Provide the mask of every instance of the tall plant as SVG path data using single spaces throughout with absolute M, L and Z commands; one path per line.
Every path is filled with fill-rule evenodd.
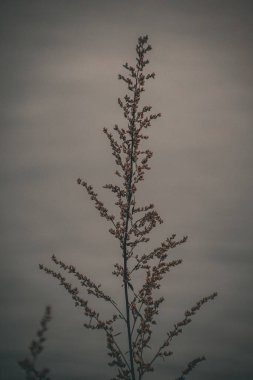
M 172 340 L 181 333 L 184 327 L 191 322 L 192 316 L 206 303 L 216 297 L 217 293 L 213 293 L 197 302 L 193 307 L 185 312 L 183 317 L 165 335 L 164 339 L 156 350 L 151 346 L 151 338 L 159 309 L 165 298 L 158 295 L 162 279 L 174 267 L 182 263 L 181 259 L 169 261 L 169 251 L 186 242 L 187 236 L 177 240 L 175 234 L 165 239 L 157 248 L 150 250 L 143 254 L 138 249 L 141 244 L 147 244 L 150 240 L 149 235 L 154 228 L 163 222 L 153 204 L 140 205 L 137 197 L 139 184 L 143 181 L 146 173 L 150 169 L 149 162 L 153 154 L 151 150 L 143 146 L 148 138 L 147 131 L 153 121 L 162 115 L 150 112 L 153 107 L 141 104 L 141 98 L 148 80 L 155 78 L 155 73 L 146 73 L 146 67 L 150 61 L 145 57 L 152 47 L 148 43 L 148 36 L 139 37 L 136 49 L 137 55 L 135 65 L 124 64 L 127 74 L 118 76 L 127 85 L 127 93 L 123 99 L 119 98 L 118 103 L 123 113 L 126 122 L 124 127 L 115 125 L 112 132 L 106 128 L 102 129 L 109 141 L 116 165 L 117 184 L 108 183 L 103 187 L 109 190 L 114 194 L 116 199 L 115 204 L 118 210 L 117 216 L 110 212 L 101 201 L 93 187 L 84 180 L 79 178 L 76 182 L 85 189 L 98 212 L 110 225 L 109 231 L 118 242 L 121 261 L 115 263 L 112 274 L 120 280 L 124 289 L 124 309 L 120 309 L 119 302 L 104 292 L 100 285 L 81 273 L 73 266 L 65 263 L 52 255 L 52 261 L 58 266 L 59 271 L 40 265 L 41 269 L 58 280 L 71 296 L 77 306 L 82 308 L 87 319 L 85 328 L 105 331 L 108 353 L 110 357 L 109 366 L 116 367 L 112 380 L 141 380 L 146 373 L 154 370 L 154 365 L 158 358 L 164 358 L 173 354 L 170 348 Z M 114 312 L 109 320 L 102 318 L 97 310 L 90 306 L 89 302 L 81 296 L 79 289 L 67 281 L 63 274 L 65 272 L 72 274 L 86 290 L 89 294 L 110 304 Z M 182 379 L 201 361 L 205 359 L 202 355 L 190 362 L 177 380 Z M 119 340 L 119 325 L 128 347 L 127 352 L 123 349 Z M 141 286 L 137 286 L 137 279 L 144 278 Z

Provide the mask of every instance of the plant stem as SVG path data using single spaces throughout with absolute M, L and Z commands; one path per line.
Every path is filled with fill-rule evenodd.
M 127 207 L 126 216 L 125 231 L 123 245 L 124 269 L 124 279 L 123 277 L 124 284 L 124 288 L 125 298 L 127 326 L 128 341 L 130 361 L 131 372 L 132 380 L 135 380 L 135 373 L 133 357 L 132 336 L 131 332 L 130 311 L 128 293 L 128 270 L 127 263 L 128 259 L 127 252 L 127 248 L 128 228 L 130 216 L 130 209 L 132 197 L 132 188 L 133 166 L 133 159 L 134 141 L 135 121 L 137 97 L 138 77 L 139 72 L 138 70 L 136 77 L 134 96 L 134 100 L 132 108 L 132 121 L 129 127 L 131 128 L 131 139 L 130 162 L 130 171 L 127 186 Z
M 132 181 L 132 152 L 131 154 L 131 167 L 129 180 L 128 187 L 128 203 L 125 228 L 125 233 L 123 245 L 124 268 L 124 279 L 123 277 L 124 285 L 125 300 L 126 310 L 126 321 L 127 325 L 128 343 L 129 349 L 130 363 L 132 380 L 135 380 L 135 374 L 133 358 L 133 357 L 131 330 L 130 313 L 128 293 L 128 276 L 127 259 L 128 261 L 127 254 L 127 245 L 128 229 L 129 219 L 130 207 L 132 195 L 131 187 Z M 132 142 L 131 153 L 133 149 L 133 141 L 132 139 Z

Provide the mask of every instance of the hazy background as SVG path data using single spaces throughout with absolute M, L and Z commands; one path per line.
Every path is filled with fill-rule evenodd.
M 134 1 L 84 0 L 16 1 L 0 0 L 1 30 L 1 161 L 1 311 L 0 380 L 24 378 L 15 361 L 26 356 L 28 346 L 34 335 L 46 305 L 52 304 L 54 317 L 51 324 L 45 352 L 41 357 L 41 365 L 50 366 L 53 380 L 83 379 L 96 380 L 110 378 L 103 333 L 86 332 L 82 325 L 85 319 L 62 288 L 38 269 L 39 262 L 51 265 L 50 257 L 53 253 L 103 284 L 108 293 L 121 297 L 122 289 L 111 275 L 112 263 L 120 257 L 116 242 L 107 232 L 109 226 L 100 218 L 83 190 L 76 185 L 76 177 L 85 177 L 98 191 L 109 207 L 113 204 L 112 197 L 100 186 L 113 180 L 113 160 L 102 127 L 124 122 L 116 100 L 126 89 L 117 79 L 118 72 L 125 72 L 121 66 L 125 61 L 134 62 L 135 46 L 139 34 L 149 34 L 152 46 L 150 70 L 157 72 L 157 80 L 149 82 L 145 98 L 164 117 L 153 124 L 148 144 L 154 152 L 151 171 L 139 193 L 139 197 L 155 204 L 165 223 L 152 234 L 151 250 L 163 239 L 175 232 L 178 236 L 189 235 L 188 243 L 172 252 L 171 258 L 184 258 L 184 264 L 174 269 L 165 280 L 162 294 L 168 299 L 162 310 L 154 344 L 156 348 L 164 333 L 182 316 L 184 311 L 203 296 L 217 290 L 220 297 L 200 312 L 173 345 L 174 356 L 165 362 L 157 363 L 157 372 L 146 379 L 173 380 L 188 361 L 204 353 L 208 358 L 190 377 L 196 380 L 252 380 L 252 310 L 252 212 L 253 72 L 253 5 L 252 1 L 193 0 L 181 1 Z

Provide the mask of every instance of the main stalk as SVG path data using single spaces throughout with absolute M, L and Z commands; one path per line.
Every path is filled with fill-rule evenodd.
M 131 374 L 132 380 L 136 380 L 135 373 L 134 363 L 133 356 L 133 351 L 131 331 L 130 308 L 128 292 L 129 287 L 128 286 L 128 257 L 127 246 L 128 234 L 128 230 L 130 215 L 130 209 L 132 198 L 133 192 L 132 188 L 133 168 L 133 159 L 135 131 L 136 123 L 135 125 L 136 112 L 138 100 L 138 94 L 137 96 L 138 88 L 138 78 L 139 70 L 137 72 L 134 89 L 134 100 L 132 106 L 132 120 L 129 126 L 131 138 L 130 154 L 130 168 L 129 177 L 127 183 L 127 207 L 126 214 L 125 231 L 123 245 L 124 271 L 124 279 L 123 277 L 124 285 L 125 302 L 126 310 L 126 316 L 127 330 L 129 351 Z

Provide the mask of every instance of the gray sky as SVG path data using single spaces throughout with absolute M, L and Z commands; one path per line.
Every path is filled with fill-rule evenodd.
M 52 304 L 54 317 L 49 331 L 46 351 L 40 363 L 51 368 L 53 380 L 81 379 L 98 380 L 110 377 L 102 334 L 86 332 L 82 326 L 84 318 L 61 288 L 37 269 L 39 263 L 50 264 L 50 257 L 53 253 L 103 284 L 108 292 L 120 298 L 122 293 L 118 283 L 111 275 L 112 265 L 119 256 L 117 244 L 107 232 L 108 227 L 93 208 L 87 196 L 76 184 L 76 177 L 85 177 L 97 190 L 110 207 L 114 200 L 100 187 L 113 180 L 113 161 L 102 128 L 124 123 L 117 102 L 117 97 L 124 94 L 125 88 L 116 78 L 124 62 L 134 62 L 135 46 L 139 34 L 149 34 L 153 50 L 150 55 L 150 69 L 156 71 L 157 79 L 147 85 L 145 100 L 164 116 L 153 125 L 148 143 L 154 154 L 152 169 L 139 193 L 140 204 L 147 201 L 155 204 L 165 223 L 153 233 L 149 251 L 172 233 L 189 236 L 189 240 L 183 247 L 173 251 L 172 258 L 184 258 L 184 264 L 173 270 L 164 282 L 162 294 L 168 299 L 161 312 L 154 347 L 158 345 L 166 331 L 200 298 L 216 290 L 220 297 L 204 308 L 175 343 L 173 359 L 157 364 L 157 379 L 175 379 L 187 362 L 204 353 L 208 358 L 190 377 L 196 380 L 252 380 L 252 262 L 252 211 L 253 71 L 253 6 L 252 1 L 195 0 L 181 1 L 115 1 L 55 1 L 2 1 L 0 6 L 1 80 L 1 233 L 1 305 L 0 380 L 22 378 L 15 361 L 26 356 L 28 346 L 36 330 L 46 304 Z

